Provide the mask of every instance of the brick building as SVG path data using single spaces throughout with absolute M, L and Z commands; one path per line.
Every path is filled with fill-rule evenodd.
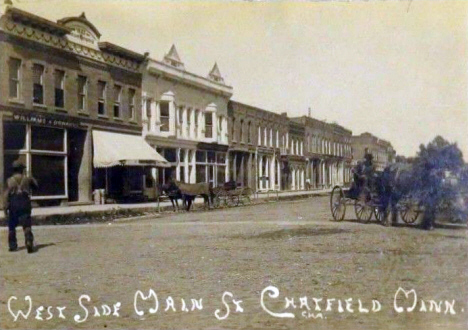
M 227 152 L 228 148 L 228 119 L 227 110 L 228 102 L 232 94 L 232 87 L 225 84 L 217 65 L 204 77 L 192 73 L 186 70 L 174 45 L 173 46 L 161 61 L 147 58 L 143 72 L 143 135 L 148 143 L 158 150 L 170 163 L 172 167 L 153 171 L 153 180 L 146 180 L 150 188 L 154 181 L 164 184 L 171 178 L 189 183 L 202 182 L 209 182 L 216 186 L 229 180 Z
M 351 140 L 352 142 L 353 161 L 353 165 L 356 165 L 358 161 L 364 159 L 365 154 L 369 153 L 373 155 L 373 160 L 376 170 L 381 171 L 389 164 L 395 161 L 396 152 L 390 142 L 379 138 L 375 136 L 370 133 L 366 132 L 361 134 L 357 136 L 353 136 Z
M 120 197 L 128 196 L 131 192 L 142 191 L 144 165 L 155 165 L 151 149 L 141 137 L 141 79 L 140 66 L 146 57 L 108 42 L 101 42 L 99 30 L 83 15 L 65 18 L 54 22 L 7 5 L 0 19 L 0 158 L 0 193 L 4 188 L 4 182 L 11 173 L 11 163 L 18 158 L 26 164 L 28 173 L 34 176 L 39 182 L 39 189 L 33 193 L 32 199 L 39 204 L 76 203 L 90 203 L 94 189 L 105 188 L 109 196 Z

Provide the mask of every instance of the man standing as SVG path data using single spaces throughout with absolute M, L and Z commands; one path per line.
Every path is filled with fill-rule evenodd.
M 26 166 L 18 160 L 14 161 L 12 166 L 13 174 L 7 181 L 7 185 L 5 193 L 5 212 L 8 219 L 8 223 L 9 233 L 8 237 L 9 245 L 9 251 L 16 251 L 17 249 L 16 227 L 20 224 L 22 225 L 25 237 L 25 243 L 28 253 L 34 252 L 34 239 L 31 227 L 31 203 L 30 196 L 31 188 L 38 188 L 37 181 L 31 177 L 27 177 L 24 173 Z

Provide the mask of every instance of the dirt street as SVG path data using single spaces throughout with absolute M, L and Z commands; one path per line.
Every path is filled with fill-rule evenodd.
M 374 223 L 362 224 L 352 220 L 337 223 L 331 220 L 327 197 L 316 197 L 307 200 L 272 203 L 214 211 L 164 215 L 158 218 L 88 225 L 33 227 L 39 252 L 28 255 L 24 249 L 14 253 L 7 252 L 7 230 L 1 229 L 0 272 L 0 328 L 150 329 L 388 329 L 394 328 L 421 329 L 467 328 L 468 324 L 468 250 L 467 229 L 438 229 L 428 232 L 406 227 L 386 228 Z M 146 301 L 135 292 L 140 289 L 145 296 L 153 288 L 159 302 L 158 311 L 151 315 L 148 311 L 156 306 L 154 296 Z M 32 309 L 26 320 L 21 316 L 14 322 L 18 309 L 27 310 L 26 295 L 32 298 Z M 265 289 L 271 285 L 279 290 L 279 297 Z M 102 303 L 110 307 L 111 315 L 103 315 Z M 267 310 L 273 313 L 290 313 L 281 318 L 269 314 Z M 418 295 L 415 308 L 410 312 L 414 299 L 414 292 Z M 233 294 L 224 295 L 229 313 L 222 299 L 225 290 Z M 23 243 L 23 235 L 18 227 L 19 242 Z M 202 310 L 191 300 L 202 301 Z M 64 307 L 62 319 L 56 307 Z M 80 308 L 79 297 L 87 294 L 91 302 L 82 297 Z M 398 291 L 400 286 L 408 292 Z M 104 314 L 110 314 L 105 306 Z

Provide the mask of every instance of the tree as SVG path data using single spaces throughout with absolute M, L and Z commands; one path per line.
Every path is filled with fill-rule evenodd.
M 426 229 L 431 229 L 439 207 L 442 203 L 452 200 L 457 193 L 456 187 L 445 184 L 445 178 L 450 175 L 460 176 L 461 171 L 464 167 L 463 155 L 456 143 L 450 143 L 441 136 L 437 136 L 434 140 L 425 146 L 421 143 L 420 149 L 415 158 L 413 163 L 414 188 L 419 194 L 425 208 L 422 226 Z

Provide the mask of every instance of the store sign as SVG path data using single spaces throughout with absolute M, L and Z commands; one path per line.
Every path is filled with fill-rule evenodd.
M 73 128 L 79 126 L 79 122 L 75 122 L 61 119 L 53 117 L 39 115 L 27 114 L 13 114 L 13 120 L 27 123 L 41 125 L 58 127 L 65 128 Z

